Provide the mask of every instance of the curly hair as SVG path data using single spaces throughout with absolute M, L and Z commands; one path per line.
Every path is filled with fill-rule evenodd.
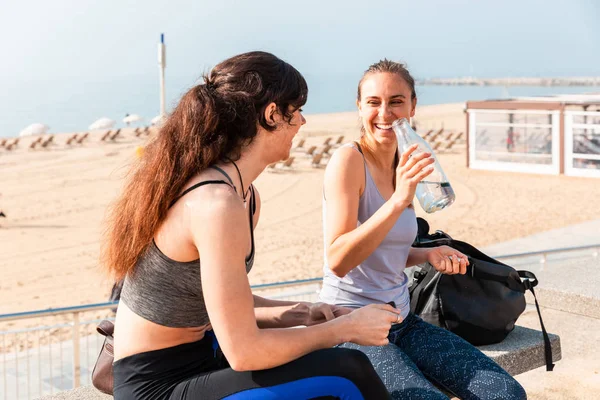
M 146 147 L 142 157 L 131 169 L 123 191 L 109 211 L 105 240 L 102 251 L 102 263 L 109 273 L 119 280 L 135 267 L 137 260 L 151 242 L 156 231 L 167 215 L 169 205 L 177 196 L 192 177 L 215 163 L 229 159 L 235 161 L 239 159 L 243 148 L 251 144 L 258 131 L 258 125 L 271 132 L 276 128 L 268 124 L 264 115 L 266 107 L 274 102 L 279 112 L 289 124 L 294 111 L 306 103 L 308 91 L 306 81 L 294 67 L 269 53 L 256 51 L 235 56 L 216 65 L 204 79 L 204 83 L 191 88 L 181 99 L 156 136 Z

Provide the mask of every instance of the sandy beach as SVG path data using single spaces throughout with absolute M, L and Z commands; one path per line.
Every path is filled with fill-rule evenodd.
M 9 217 L 0 221 L 0 245 L 1 249 L 0 314 L 100 302 L 107 300 L 111 282 L 102 274 L 98 261 L 102 224 L 107 207 L 117 195 L 129 165 L 135 161 L 136 148 L 148 139 L 136 137 L 131 129 L 125 129 L 116 140 L 108 143 L 99 140 L 102 133 L 94 133 L 82 144 L 70 147 L 65 144 L 68 134 L 56 135 L 53 144 L 45 149 L 30 150 L 27 145 L 33 138 L 25 138 L 12 152 L 0 148 L 0 207 Z M 590 207 L 600 196 L 600 185 L 593 179 L 479 171 L 466 168 L 465 144 L 460 144 L 438 156 L 456 192 L 457 200 L 449 209 L 427 216 L 416 206 L 419 215 L 426 217 L 433 229 L 441 229 L 460 239 L 482 246 L 584 221 L 600 218 L 600 207 Z M 301 149 L 291 151 L 295 159 L 290 169 L 277 168 L 260 176 L 256 183 L 263 201 L 261 220 L 256 232 L 257 255 L 254 268 L 249 277 L 252 284 L 316 277 L 321 276 L 323 251 L 321 217 L 321 191 L 324 168 L 310 167 L 311 158 Z M 344 142 L 358 138 L 358 118 L 355 112 L 310 116 L 295 141 L 305 137 L 304 150 L 311 145 L 320 146 L 326 137 L 344 136 Z M 465 131 L 464 103 L 418 107 L 417 121 L 421 130 L 444 128 L 448 131 Z

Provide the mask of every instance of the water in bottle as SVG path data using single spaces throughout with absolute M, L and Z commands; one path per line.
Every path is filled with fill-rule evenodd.
M 418 148 L 411 155 L 416 155 L 423 152 L 429 152 L 435 161 L 433 165 L 434 170 L 417 185 L 416 192 L 416 196 L 423 210 L 428 213 L 432 213 L 447 207 L 451 205 L 455 199 L 455 194 L 438 161 L 433 151 L 427 142 L 414 131 L 405 117 L 394 122 L 392 126 L 397 138 L 399 154 L 405 152 L 412 144 L 418 144 Z

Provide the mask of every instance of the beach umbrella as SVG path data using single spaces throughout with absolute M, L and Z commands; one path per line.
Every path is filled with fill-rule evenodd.
M 89 129 L 92 130 L 108 129 L 112 128 L 115 124 L 115 121 L 109 118 L 104 117 L 97 120 L 89 126 Z
M 35 123 L 28 126 L 22 130 L 19 134 L 19 136 L 23 136 L 40 135 L 46 134 L 49 129 L 47 125 L 39 123 Z
M 134 122 L 142 121 L 142 117 L 136 114 L 127 114 L 125 118 L 123 120 L 124 123 L 128 124 Z
M 162 115 L 158 115 L 151 119 L 151 125 L 162 125 L 162 124 L 166 118 L 166 117 Z

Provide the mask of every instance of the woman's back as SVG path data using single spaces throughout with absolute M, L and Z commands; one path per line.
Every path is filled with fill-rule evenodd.
M 135 267 L 125 278 L 118 312 L 116 325 L 120 327 L 115 335 L 116 339 L 115 352 L 116 360 L 129 355 L 200 340 L 206 331 L 211 329 L 203 294 L 199 254 L 196 247 L 185 243 L 192 243 L 192 239 L 185 234 L 190 230 L 181 229 L 181 224 L 188 224 L 185 219 L 190 217 L 186 211 L 185 200 L 181 200 L 181 206 L 177 198 L 167 218 L 158 231 L 156 237 L 161 247 L 168 249 L 168 255 L 163 252 L 154 238 L 147 250 L 138 260 Z M 220 186 L 235 188 L 231 179 L 225 172 L 221 170 L 225 177 L 209 169 L 198 177 L 183 193 L 188 201 L 194 201 L 194 197 L 202 202 L 203 193 L 186 194 L 191 191 L 211 191 Z M 246 272 L 251 270 L 254 257 L 253 230 L 253 213 L 256 209 L 254 190 L 252 188 L 248 218 L 251 240 L 249 255 L 246 259 Z

